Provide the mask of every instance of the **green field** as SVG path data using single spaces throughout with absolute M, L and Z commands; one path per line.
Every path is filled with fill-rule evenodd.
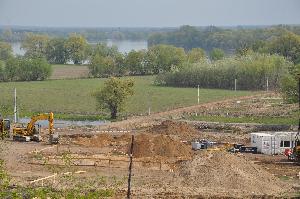
M 232 123 L 250 123 L 267 124 L 286 125 L 297 125 L 299 120 L 299 114 L 295 113 L 290 117 L 272 117 L 268 116 L 260 117 L 233 117 L 213 116 L 193 116 L 187 119 L 191 120 L 204 121 L 213 122 Z
M 12 115 L 13 101 L 13 89 L 17 89 L 18 100 L 20 116 L 29 116 L 34 113 L 46 112 L 53 111 L 57 116 L 65 118 L 71 118 L 83 116 L 83 118 L 92 119 L 97 115 L 103 115 L 96 108 L 96 102 L 92 94 L 102 86 L 105 79 L 73 79 L 69 80 L 53 80 L 30 82 L 10 82 L 0 83 L 0 89 L 1 93 L 0 97 L 1 105 L 11 106 L 9 115 Z M 131 77 L 135 80 L 134 95 L 129 98 L 126 111 L 121 114 L 126 115 L 145 115 L 148 111 L 148 107 L 151 106 L 151 112 L 159 112 L 176 108 L 197 104 L 197 88 L 184 88 L 162 87 L 153 85 L 154 76 L 147 76 L 145 77 Z M 244 91 L 237 91 L 210 89 L 200 89 L 200 102 L 202 103 L 225 99 L 226 98 L 235 97 L 253 94 L 252 92 Z

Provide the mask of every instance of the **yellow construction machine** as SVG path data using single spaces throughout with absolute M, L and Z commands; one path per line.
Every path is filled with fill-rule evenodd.
M 10 120 L 8 119 L 3 119 L 0 114 L 0 138 L 3 139 L 6 137 L 9 137 L 10 127 Z
M 30 121 L 25 128 L 22 124 L 22 126 L 17 126 L 13 128 L 13 140 L 18 141 L 36 141 L 38 142 L 42 140 L 40 135 L 41 127 L 35 123 L 39 120 L 48 120 L 49 124 L 49 143 L 53 144 L 58 143 L 58 138 L 59 140 L 58 134 L 54 134 L 53 130 L 54 124 L 54 115 L 51 111 L 50 113 L 46 113 L 37 115 L 31 117 L 31 121 Z

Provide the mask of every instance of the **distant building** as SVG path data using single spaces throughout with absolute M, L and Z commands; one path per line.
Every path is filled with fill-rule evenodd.
M 251 133 L 251 146 L 253 147 L 257 147 L 257 152 L 260 153 L 271 155 L 276 154 L 283 154 L 285 150 L 285 149 L 294 147 L 295 141 L 295 137 L 297 133 L 298 132 L 257 132 L 255 133 Z

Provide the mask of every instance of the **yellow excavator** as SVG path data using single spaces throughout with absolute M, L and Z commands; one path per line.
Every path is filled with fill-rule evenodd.
M 3 119 L 0 114 L 0 138 L 3 139 L 7 137 L 9 137 L 10 127 L 10 120 L 8 119 Z
M 49 142 L 50 144 L 54 144 L 58 143 L 59 138 L 57 133 L 56 135 L 53 130 L 54 124 L 54 115 L 51 111 L 50 113 L 46 113 L 37 115 L 31 117 L 31 121 L 28 123 L 26 127 L 22 126 L 18 126 L 13 128 L 13 140 L 18 141 L 36 141 L 38 142 L 42 140 L 40 134 L 41 129 L 40 126 L 35 124 L 38 120 L 48 120 L 49 124 Z

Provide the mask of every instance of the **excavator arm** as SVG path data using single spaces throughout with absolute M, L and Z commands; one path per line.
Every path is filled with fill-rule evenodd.
M 49 143 L 53 144 L 58 143 L 59 136 L 57 135 L 59 134 L 54 134 L 53 130 L 54 126 L 54 115 L 51 111 L 48 115 L 48 113 L 36 115 L 31 117 L 31 121 L 28 123 L 26 127 L 17 127 L 13 128 L 14 137 L 14 140 L 23 141 L 31 141 L 29 140 L 35 141 L 40 141 L 40 138 L 38 134 L 35 130 L 35 123 L 39 120 L 48 120 L 49 124 Z M 28 140 L 28 137 L 29 138 L 31 139 Z
M 54 121 L 53 123 L 54 119 L 54 117 L 52 112 L 48 113 L 50 114 L 41 114 L 34 116 L 31 117 L 31 121 L 27 124 L 27 130 L 28 134 L 32 134 L 34 129 L 35 123 L 39 120 L 48 120 L 49 124 L 49 133 L 52 134 L 53 134 L 53 129 L 54 123 L 53 125 Z

